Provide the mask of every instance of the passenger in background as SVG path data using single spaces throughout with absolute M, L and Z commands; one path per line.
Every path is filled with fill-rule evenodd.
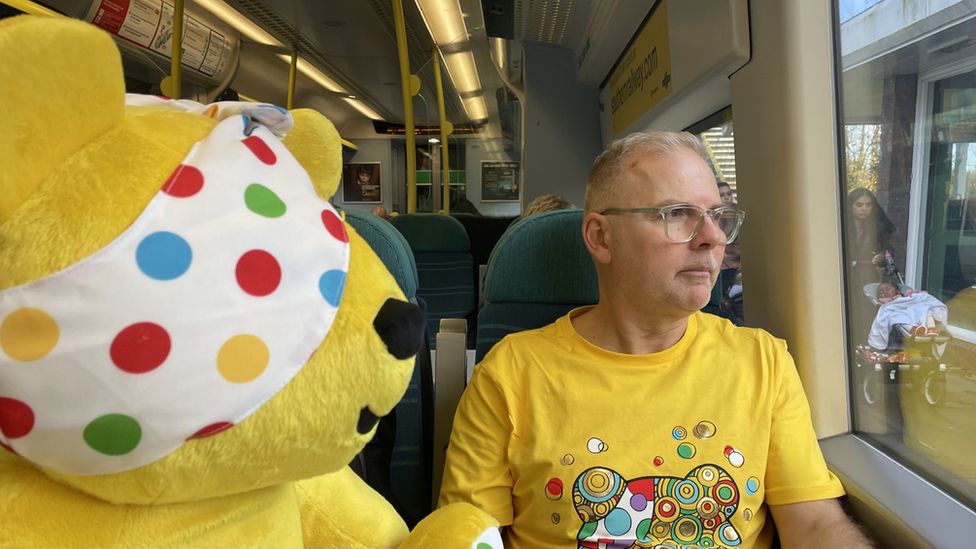
M 882 282 L 886 251 L 890 254 L 895 227 L 882 209 L 875 195 L 868 189 L 860 187 L 850 191 L 847 200 L 846 228 L 847 244 L 847 258 L 850 263 L 849 276 L 849 298 L 851 303 L 852 327 L 856 339 L 865 338 L 875 317 L 875 306 L 864 295 L 864 289 L 867 284 Z
M 450 190 L 451 203 L 450 201 L 450 213 L 469 213 L 475 215 L 481 215 L 480 211 L 477 208 L 465 195 L 459 192 L 452 187 Z
M 945 304 L 924 291 L 910 291 L 903 293 L 895 284 L 888 282 L 881 282 L 877 290 L 877 300 L 881 305 L 873 321 L 867 343 L 876 350 L 888 349 L 890 332 L 897 325 L 904 325 L 908 327 L 911 334 L 918 336 L 935 336 L 940 334 L 948 320 L 948 310 Z
M 507 548 L 582 547 L 679 546 L 769 548 L 774 540 L 774 521 L 783 547 L 871 547 L 834 499 L 845 494 L 841 484 L 827 468 L 819 448 L 800 380 L 784 342 L 759 329 L 741 328 L 700 310 L 709 300 L 727 244 L 737 233 L 745 214 L 722 203 L 701 142 L 689 133 L 637 133 L 615 142 L 596 159 L 588 178 L 581 233 L 598 273 L 599 303 L 574 310 L 547 327 L 506 336 L 478 365 L 458 407 L 448 451 L 440 502 L 470 501 L 501 521 Z
M 740 272 L 741 264 L 741 251 L 740 236 L 737 235 L 735 239 L 726 245 L 721 267 L 721 280 L 723 296 L 727 299 L 724 305 L 732 315 L 736 324 L 740 325 L 744 322 L 743 316 L 741 295 L 742 291 Z M 730 185 L 724 181 L 718 181 L 719 194 L 723 205 L 735 208 L 734 196 Z M 732 295 L 732 288 L 739 282 L 736 294 Z
M 573 208 L 574 205 L 561 196 L 553 194 L 547 194 L 536 197 L 528 204 L 522 214 L 522 217 L 527 217 L 533 214 L 542 212 L 569 209 Z
M 371 210 L 371 214 L 377 217 L 388 220 L 389 216 L 386 209 L 382 206 L 376 206 Z

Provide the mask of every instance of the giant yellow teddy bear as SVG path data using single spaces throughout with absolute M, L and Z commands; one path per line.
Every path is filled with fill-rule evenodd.
M 0 547 L 500 547 L 496 523 L 476 508 L 458 505 L 437 510 L 410 533 L 391 507 L 346 467 L 371 437 L 378 417 L 389 412 L 404 393 L 420 340 L 421 318 L 367 245 L 323 199 L 334 192 L 341 168 L 339 136 L 331 124 L 315 112 L 241 103 L 204 106 L 149 97 L 125 97 L 119 53 L 110 36 L 80 21 L 21 16 L 0 21 L 0 441 Z

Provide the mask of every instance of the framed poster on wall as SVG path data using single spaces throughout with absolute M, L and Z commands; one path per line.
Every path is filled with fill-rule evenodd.
M 342 199 L 344 203 L 382 203 L 381 188 L 381 166 L 379 162 L 371 163 L 356 163 L 344 164 L 342 182 Z
M 481 161 L 481 202 L 509 202 L 518 201 L 520 193 L 519 184 L 519 163 L 508 161 Z

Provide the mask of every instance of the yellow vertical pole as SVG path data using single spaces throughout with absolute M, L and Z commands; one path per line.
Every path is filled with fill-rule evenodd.
M 416 157 L 415 134 L 409 64 L 402 0 L 392 0 L 392 5 L 395 21 L 395 29 L 401 82 L 405 124 L 407 177 L 407 213 L 415 213 L 417 204 L 416 189 Z
M 444 98 L 440 64 L 440 56 L 436 45 L 433 50 L 432 64 L 433 64 L 440 125 L 440 134 L 442 189 L 442 195 L 443 213 L 450 214 L 450 183 L 448 135 L 448 131 L 450 124 L 446 119 L 446 111 Z
M 297 49 L 293 49 L 291 57 L 289 79 L 288 83 L 287 100 L 286 108 L 290 111 L 293 107 L 294 95 L 295 91 L 298 54 Z
M 184 0 L 174 0 L 173 26 L 173 30 L 171 50 L 171 72 L 173 99 L 179 99 L 182 97 L 181 88 L 181 69 L 183 28 Z

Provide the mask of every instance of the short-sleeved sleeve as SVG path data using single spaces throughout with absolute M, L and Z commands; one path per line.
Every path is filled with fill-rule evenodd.
M 808 403 L 792 358 L 782 340 L 775 340 L 771 359 L 776 393 L 772 419 L 766 475 L 766 503 L 770 505 L 781 505 L 843 496 L 845 492 L 839 480 L 827 468 L 814 431 Z
M 470 503 L 495 517 L 502 526 L 513 524 L 513 479 L 508 460 L 508 448 L 513 428 L 509 411 L 511 406 L 504 392 L 488 370 L 489 365 L 505 354 L 497 347 L 476 367 L 472 379 L 462 395 L 454 420 L 446 460 L 438 505 L 460 502 Z

